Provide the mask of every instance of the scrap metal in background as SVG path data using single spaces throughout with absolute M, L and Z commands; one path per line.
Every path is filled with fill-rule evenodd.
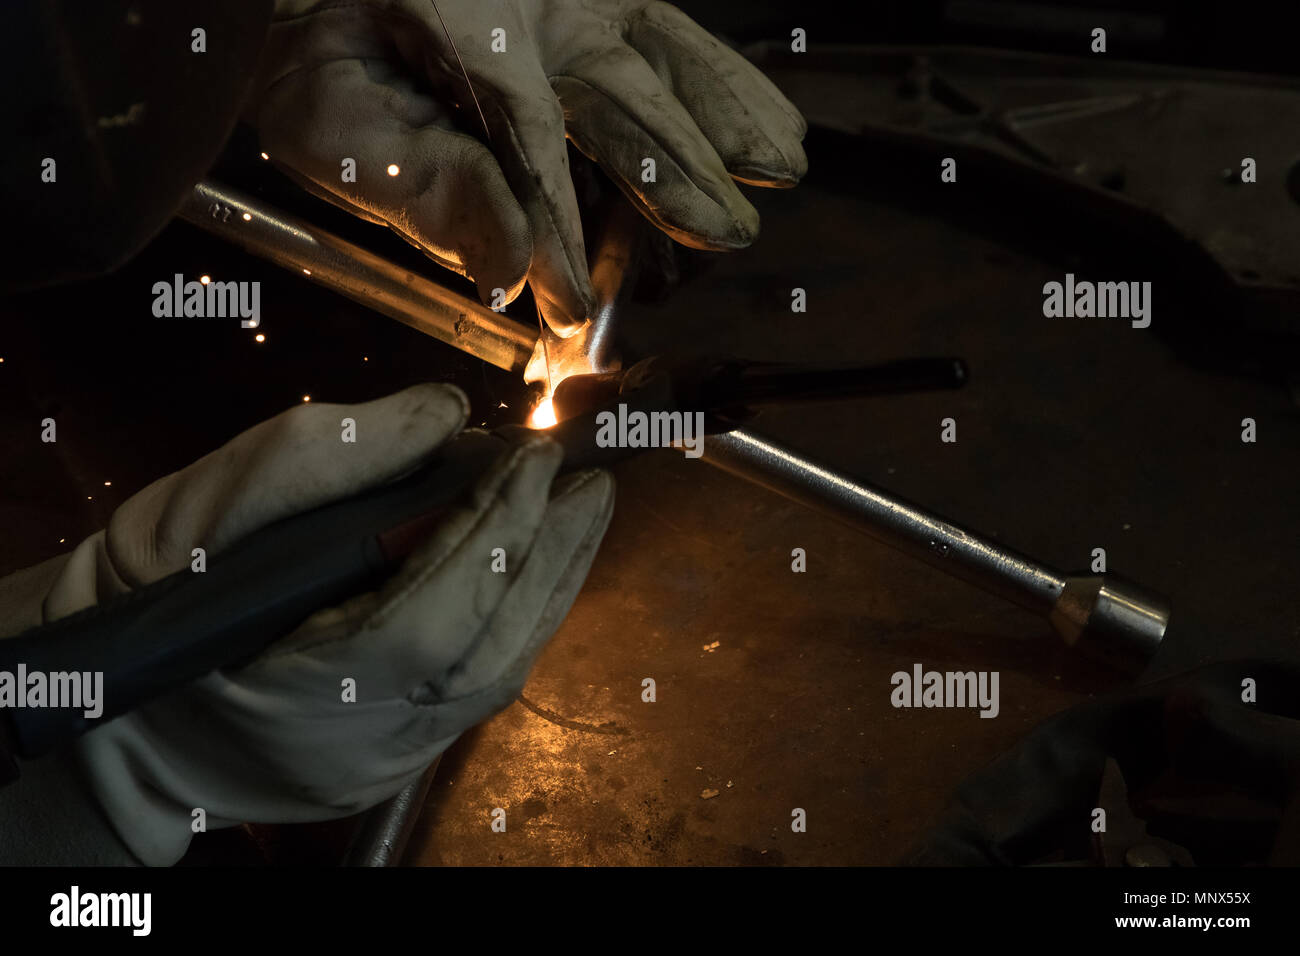
M 1292 373 L 1300 350 L 1300 249 L 1293 239 L 1300 226 L 1300 79 L 1125 62 L 1107 55 L 1069 57 L 975 47 L 819 45 L 806 53 L 792 53 L 786 43 L 752 44 L 744 50 L 803 112 L 814 132 L 846 136 L 862 148 L 853 161 L 890 163 L 892 174 L 926 184 L 938 181 L 940 158 L 957 159 L 958 181 L 944 186 L 947 209 L 969 202 L 1006 204 L 1050 215 L 1080 234 L 1084 223 L 1113 235 L 1115 248 L 1142 251 L 1144 278 L 1170 277 L 1202 301 L 1215 296 L 1212 318 L 1194 333 L 1213 340 L 1210 355 L 1235 345 L 1228 335 L 1234 325 L 1249 326 L 1261 336 L 1254 350 L 1239 360 Z M 1157 323 L 1156 332 L 1187 336 L 1194 330 Z M 1255 182 L 1242 180 L 1244 159 L 1255 161 Z

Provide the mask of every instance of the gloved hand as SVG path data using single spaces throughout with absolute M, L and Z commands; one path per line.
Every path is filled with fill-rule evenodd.
M 562 455 L 557 444 L 538 434 L 511 446 L 478 482 L 469 504 L 452 512 L 383 588 L 317 613 L 246 666 L 214 673 L 84 735 L 73 747 L 95 794 L 121 840 L 146 864 L 172 864 L 183 855 L 191 837 L 192 810 L 203 808 L 208 828 L 245 822 L 284 823 L 328 819 L 368 809 L 414 780 L 461 732 L 507 705 L 519 693 L 534 658 L 565 616 L 583 582 L 612 512 L 613 480 L 601 470 L 553 480 Z M 55 619 L 190 566 L 192 547 L 204 547 L 211 563 L 240 538 L 270 523 L 396 478 L 416 467 L 464 426 L 469 403 L 455 387 L 425 384 L 361 406 L 303 405 L 258 425 L 196 463 L 145 488 L 117 509 L 107 528 L 85 540 L 62 566 L 43 600 L 44 620 Z M 342 418 L 355 419 L 356 443 L 340 441 Z M 30 622 L 31 612 L 8 607 L 0 620 Z M 491 571 L 494 548 L 506 550 L 506 572 Z M 355 680 L 355 702 L 344 702 L 343 681 Z M 21 592 L 0 582 L 0 594 Z
M 669 4 L 647 0 L 436 0 L 352 0 L 280 0 L 247 115 L 258 128 L 264 150 L 309 188 L 372 221 L 387 224 L 440 262 L 474 279 L 485 304 L 499 287 L 510 302 L 528 279 L 548 323 L 562 337 L 577 331 L 594 307 L 577 206 L 566 157 L 565 135 L 604 168 L 649 219 L 680 242 L 701 249 L 733 249 L 747 246 L 758 233 L 758 215 L 731 180 L 766 186 L 794 186 L 807 169 L 801 142 L 807 126 L 795 107 L 754 67 Z M 342 181 L 343 159 L 356 160 L 356 182 Z M 461 61 L 482 109 L 482 121 L 460 68 Z M 654 160 L 654 182 L 644 182 L 645 160 Z M 480 144 L 483 120 L 491 134 L 488 145 Z

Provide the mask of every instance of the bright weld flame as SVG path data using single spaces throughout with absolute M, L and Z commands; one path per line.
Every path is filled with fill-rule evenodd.
M 543 398 L 530 414 L 527 423 L 529 427 L 536 429 L 544 429 L 549 428 L 557 424 L 557 419 L 552 400 L 549 396 Z
M 589 347 L 589 332 L 584 331 L 567 340 L 551 339 L 550 349 L 543 348 L 543 342 L 539 339 L 525 373 L 525 381 L 534 384 L 540 384 L 544 390 L 544 395 L 532 410 L 527 419 L 527 426 L 536 429 L 546 429 L 556 425 L 558 419 L 553 403 L 554 390 L 569 376 L 589 374 L 606 369 L 594 366 Z
M 536 429 L 546 429 L 555 426 L 558 421 L 553 402 L 554 390 L 567 378 L 573 375 L 588 374 L 594 371 L 590 362 L 580 348 L 569 351 L 562 346 L 551 353 L 552 363 L 549 374 L 544 376 L 536 371 L 534 380 L 549 388 L 530 413 L 526 422 L 529 427 Z M 540 348 L 534 353 L 536 361 L 541 362 L 543 354 Z

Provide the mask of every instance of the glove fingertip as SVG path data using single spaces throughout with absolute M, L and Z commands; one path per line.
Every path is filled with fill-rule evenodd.
M 579 295 L 581 304 L 576 310 L 571 306 L 562 305 L 534 286 L 534 294 L 537 305 L 547 326 L 560 338 L 567 339 L 578 333 L 586 325 L 588 316 L 595 311 L 594 294 Z M 574 317 L 574 311 L 582 312 L 580 317 Z
M 445 438 L 458 433 L 468 420 L 471 408 L 469 399 L 465 392 L 452 383 L 424 383 L 405 390 L 413 401 L 412 405 L 403 410 L 411 423 L 417 427 L 431 427 Z
M 552 488 L 552 502 L 573 495 L 579 495 L 589 500 L 594 504 L 599 503 L 603 509 L 611 509 L 615 492 L 615 482 L 611 473 L 604 469 L 589 469 L 562 476 L 555 481 Z

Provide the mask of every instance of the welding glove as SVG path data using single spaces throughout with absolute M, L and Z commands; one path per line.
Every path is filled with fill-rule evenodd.
M 668 3 L 639 0 L 436 0 L 300 0 L 280 0 L 246 116 L 258 129 L 265 152 L 309 189 L 374 222 L 388 225 L 441 263 L 475 280 L 484 302 L 496 306 L 514 299 L 527 279 L 550 326 L 563 337 L 578 330 L 594 306 L 576 198 L 569 172 L 564 136 L 601 165 L 646 217 L 686 246 L 735 250 L 754 241 L 759 217 L 732 180 L 775 188 L 795 185 L 807 169 L 801 143 L 807 124 L 791 103 L 756 68 Z M 346 160 L 355 160 L 355 178 L 349 182 Z
M 413 781 L 462 732 L 515 699 L 537 654 L 563 619 L 581 587 L 612 512 L 612 480 L 606 471 L 583 472 L 554 481 L 562 451 L 551 439 L 534 434 L 512 444 L 479 480 L 468 502 L 452 512 L 381 589 L 315 614 L 248 665 L 214 673 L 89 732 L 74 744 L 75 757 L 120 840 L 145 864 L 170 865 L 184 854 L 200 809 L 209 828 L 246 822 L 291 823 L 343 817 L 377 804 Z M 199 461 L 145 488 L 115 510 L 107 528 L 86 539 L 61 565 L 42 600 L 28 591 L 27 607 L 5 609 L 6 628 L 56 619 L 189 567 L 193 547 L 203 547 L 213 562 L 242 537 L 279 519 L 364 491 L 410 472 L 462 429 L 469 409 L 465 396 L 455 387 L 424 384 L 364 405 L 302 405 L 254 427 Z M 340 421 L 354 418 L 356 443 L 341 442 Z M 491 568 L 496 548 L 504 549 L 505 572 Z M 355 682 L 355 702 L 349 702 L 345 682 Z M 23 591 L 0 582 L 0 595 Z

